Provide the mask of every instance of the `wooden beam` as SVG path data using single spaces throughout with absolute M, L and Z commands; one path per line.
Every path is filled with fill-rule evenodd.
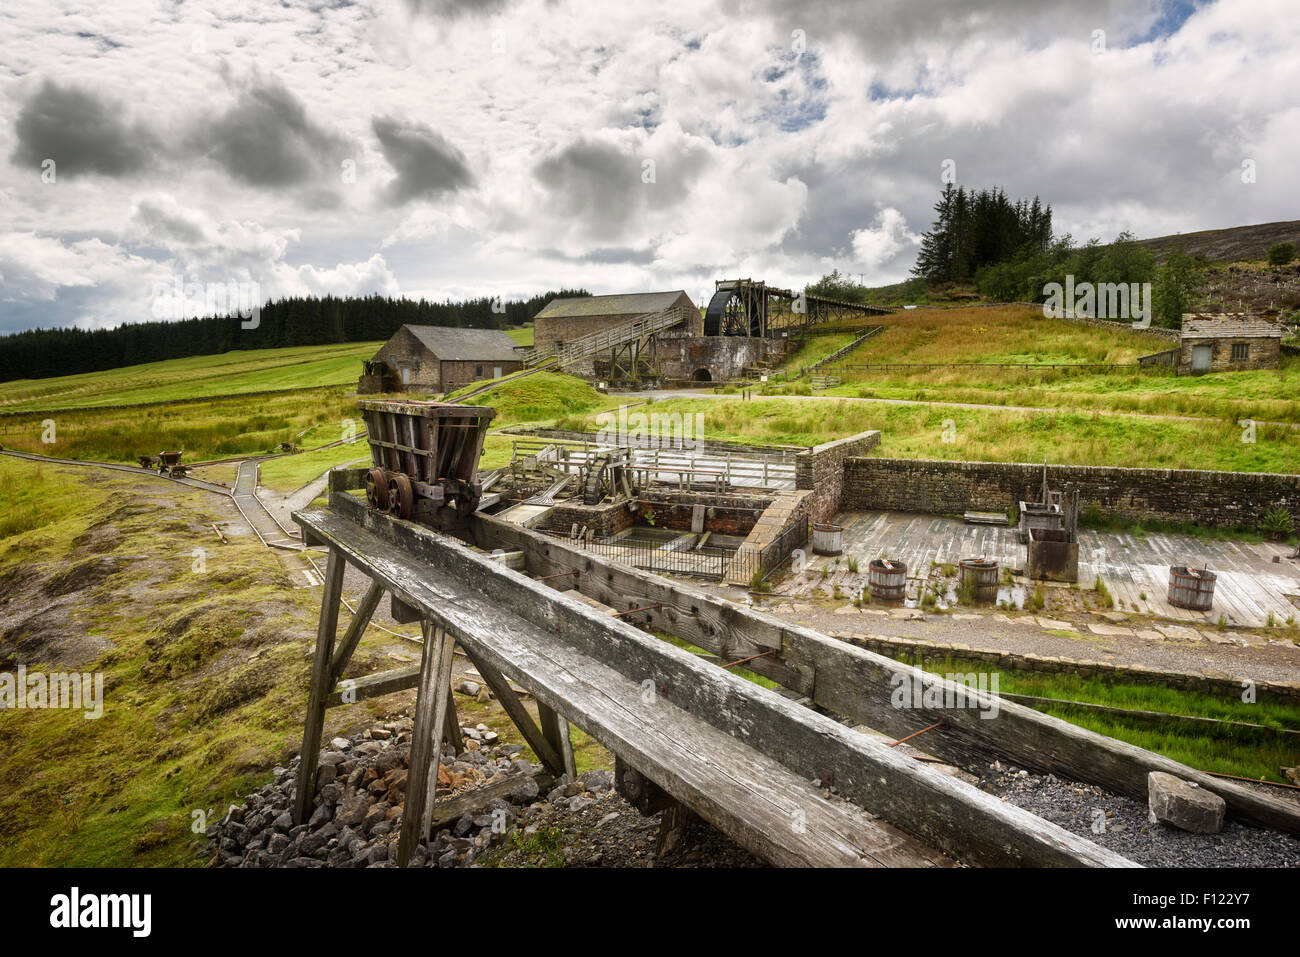
M 421 617 L 420 611 L 403 602 L 397 595 L 393 595 L 390 604 L 390 616 L 397 622 L 401 624 L 407 624 L 420 621 Z
M 364 632 L 383 593 L 383 587 L 377 581 L 371 580 L 365 594 L 358 605 L 346 632 L 334 654 L 330 668 L 330 686 L 336 684 L 350 660 Z
M 565 717 L 552 709 L 539 699 L 537 704 L 541 729 L 554 751 L 561 757 L 563 772 L 572 780 L 576 780 L 577 774 L 570 733 L 570 725 Z
M 466 654 L 533 751 L 552 774 L 557 777 L 566 772 L 563 759 L 530 715 L 524 705 L 510 687 L 508 680 L 495 669 L 486 665 L 472 650 L 465 648 Z
M 294 820 L 298 824 L 306 823 L 313 804 L 316 775 L 326 707 L 326 697 L 331 684 L 331 667 L 345 564 L 343 556 L 337 548 L 331 546 L 328 556 L 308 700 L 304 724 L 304 733 L 296 782 Z
M 436 786 L 442 734 L 446 713 L 445 695 L 449 693 L 454 641 L 446 631 L 426 619 L 422 623 L 424 640 L 419 687 L 410 752 L 408 780 L 398 852 L 398 866 L 405 868 L 417 843 L 427 838 Z
M 344 687 L 336 686 L 329 694 L 326 700 L 326 708 L 337 707 L 409 689 L 419 685 L 421 670 L 419 664 L 377 673 L 354 679 L 348 679 Z
M 553 786 L 555 780 L 548 770 L 538 769 L 530 773 L 510 773 L 496 776 L 489 782 L 446 798 L 434 806 L 431 821 L 430 834 L 453 823 L 466 813 L 473 813 L 483 809 L 497 799 L 504 799 L 516 788 L 530 778 L 536 781 L 540 792 L 545 792 Z
M 465 751 L 464 739 L 461 733 L 458 715 L 454 697 L 454 689 L 448 689 L 447 700 L 442 739 L 458 756 Z

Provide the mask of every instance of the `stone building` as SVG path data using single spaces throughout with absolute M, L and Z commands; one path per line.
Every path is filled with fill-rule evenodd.
M 627 322 L 647 313 L 657 312 L 670 307 L 681 306 L 695 315 L 696 319 L 691 328 L 683 326 L 679 334 L 683 336 L 701 336 L 703 332 L 703 320 L 689 295 L 683 290 L 664 292 L 608 295 L 554 299 L 536 315 L 534 325 L 535 347 L 543 349 Z
M 1279 324 L 1259 317 L 1237 314 L 1188 314 L 1183 316 L 1176 369 L 1180 375 L 1214 372 L 1277 368 L 1280 360 L 1281 328 Z
M 491 379 L 522 369 L 522 363 L 513 340 L 502 331 L 488 329 L 403 325 L 378 351 L 368 364 L 359 384 L 361 392 L 397 391 L 446 392 L 480 380 Z

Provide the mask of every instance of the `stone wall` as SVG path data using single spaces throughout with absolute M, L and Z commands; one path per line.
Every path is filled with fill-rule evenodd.
M 638 496 L 639 507 L 638 524 L 645 524 L 644 513 L 653 513 L 655 527 L 690 530 L 695 505 L 706 507 L 704 530 L 722 535 L 747 536 L 774 497 L 769 494 L 719 494 L 703 492 L 684 492 L 673 490 L 650 490 Z
M 639 522 L 639 514 L 630 510 L 625 500 L 594 506 L 570 503 L 557 505 L 547 518 L 543 530 L 568 537 L 575 523 L 580 531 L 585 527 L 590 529 L 592 535 L 601 538 L 607 538 Z
M 728 581 L 732 584 L 748 584 L 755 571 L 769 572 L 776 566 L 762 567 L 761 557 L 763 552 L 785 534 L 797 526 L 807 526 L 814 496 L 808 489 L 781 492 L 760 515 L 737 552 L 737 560 L 732 563 Z M 797 542 L 793 545 L 788 544 L 780 550 L 787 552 L 803 542 Z M 774 560 L 784 560 L 785 554 L 775 555 Z
M 1277 506 L 1287 507 L 1300 525 L 1300 475 L 1288 474 L 1048 465 L 1048 484 L 1055 489 L 1074 482 L 1080 488 L 1080 513 L 1094 507 L 1104 516 L 1136 521 L 1149 520 L 1187 522 L 1208 526 L 1256 528 L 1266 511 Z M 1003 512 L 1018 500 L 1037 500 L 1041 491 L 1043 465 L 1021 463 L 959 462 L 864 457 L 853 457 L 845 462 L 842 503 L 843 510 L 892 510 L 958 515 L 968 510 Z
M 608 537 L 633 526 L 651 525 L 646 519 L 647 513 L 654 515 L 653 527 L 690 531 L 694 507 L 701 504 L 705 509 L 704 531 L 744 537 L 750 532 L 773 498 L 771 494 L 723 494 L 669 490 L 643 492 L 636 500 L 637 510 L 629 510 L 627 500 L 591 506 L 568 502 L 557 505 L 548 518 L 544 530 L 568 536 L 575 522 L 579 529 L 587 526 L 596 537 Z
M 521 361 L 453 360 L 440 360 L 440 375 L 442 391 L 449 392 L 477 381 L 495 378 L 494 372 L 499 368 L 502 376 L 521 370 L 523 366 Z
M 440 363 L 418 339 L 403 327 L 375 353 L 374 361 L 385 363 L 393 372 L 393 377 L 401 387 L 413 391 L 441 391 Z M 408 380 L 403 386 L 399 368 L 405 364 L 409 370 Z
M 846 463 L 856 457 L 863 456 L 880 444 L 880 432 L 873 430 L 814 447 L 796 456 L 796 489 L 813 491 L 810 513 L 812 521 L 818 523 L 829 522 L 842 507 L 843 492 L 845 485 Z
M 728 336 L 660 339 L 658 348 L 661 373 L 663 378 L 721 382 L 742 378 L 746 368 L 758 366 L 762 359 L 782 353 L 786 341 L 779 338 Z M 702 369 L 708 374 L 708 379 L 696 379 Z

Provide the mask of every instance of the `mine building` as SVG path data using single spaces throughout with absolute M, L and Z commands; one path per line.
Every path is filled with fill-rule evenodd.
M 358 387 L 361 393 L 406 391 L 425 392 L 447 392 L 480 380 L 499 378 L 522 368 L 522 360 L 512 339 L 501 330 L 413 325 L 402 325 L 366 365 Z
M 1183 375 L 1216 372 L 1279 368 L 1281 346 L 1281 325 L 1263 318 L 1240 314 L 1188 314 L 1183 316 L 1177 363 L 1178 374 Z

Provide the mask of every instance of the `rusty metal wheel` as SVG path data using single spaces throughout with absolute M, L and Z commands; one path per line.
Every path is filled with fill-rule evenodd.
M 366 473 L 365 480 L 366 497 L 369 504 L 374 507 L 381 510 L 387 510 L 388 504 L 388 483 L 387 478 L 383 470 L 379 468 L 373 468 Z
M 395 517 L 405 519 L 410 519 L 414 517 L 415 511 L 414 503 L 415 499 L 413 487 L 408 476 L 398 473 L 392 476 L 389 482 L 387 512 Z

